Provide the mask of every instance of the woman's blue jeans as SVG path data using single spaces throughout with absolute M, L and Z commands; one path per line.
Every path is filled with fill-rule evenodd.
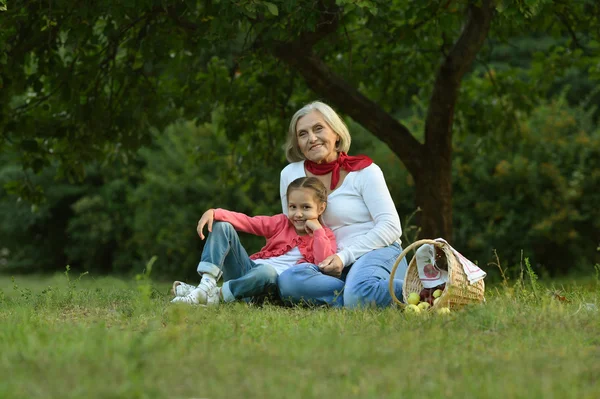
M 355 308 L 360 307 L 388 307 L 392 302 L 392 298 L 389 292 L 389 279 L 391 270 L 402 250 L 399 244 L 395 243 L 390 246 L 372 251 L 362 256 L 352 265 L 344 269 L 342 276 L 338 278 L 323 274 L 316 265 L 307 263 L 294 266 L 282 273 L 279 277 L 277 282 L 281 298 L 288 304 L 327 305 L 335 307 Z M 398 298 L 402 298 L 402 290 L 403 280 L 407 267 L 407 260 L 403 258 L 395 274 L 394 285 L 395 293 Z
M 265 264 L 257 264 L 250 259 L 246 251 L 240 242 L 239 235 L 231 224 L 227 222 L 214 222 L 212 232 L 208 234 L 207 240 L 197 270 L 199 274 L 207 273 L 212 275 L 218 280 L 222 275 L 224 282 L 222 288 L 223 301 L 229 302 L 239 299 L 277 293 L 277 272 L 272 266 Z

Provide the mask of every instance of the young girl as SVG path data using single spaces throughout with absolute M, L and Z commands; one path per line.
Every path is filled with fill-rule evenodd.
M 204 213 L 198 224 L 197 230 L 201 239 L 205 239 L 203 230 L 207 224 L 209 233 L 197 270 L 202 277 L 198 287 L 176 281 L 172 290 L 176 296 L 172 301 L 193 304 L 217 305 L 222 301 L 226 302 L 277 292 L 277 276 L 290 267 L 298 263 L 307 263 L 318 264 L 337 250 L 333 232 L 321 224 L 320 217 L 327 207 L 327 190 L 318 178 L 311 177 L 301 177 L 290 183 L 287 189 L 288 215 L 262 216 L 249 217 L 244 214 L 220 209 L 210 209 Z M 262 236 L 267 239 L 266 245 L 256 254 L 249 256 L 241 244 L 236 230 Z M 217 287 L 217 282 L 222 276 L 224 281 L 221 288 Z

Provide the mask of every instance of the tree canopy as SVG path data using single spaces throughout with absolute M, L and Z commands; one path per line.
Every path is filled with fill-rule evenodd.
M 529 112 L 541 100 L 571 84 L 578 96 L 599 96 L 593 90 L 600 78 L 600 5 L 594 0 L 563 1 L 543 0 L 442 0 L 423 2 L 404 0 L 282 0 L 200 1 L 190 0 L 80 1 L 54 0 L 48 1 L 7 1 L 0 30 L 0 128 L 3 133 L 0 150 L 17 150 L 22 168 L 38 172 L 52 163 L 59 165 L 57 174 L 72 179 L 82 178 L 87 163 L 108 156 L 127 156 L 129 150 L 151 142 L 151 127 L 161 128 L 178 119 L 210 121 L 219 109 L 219 123 L 231 138 L 247 135 L 256 138 L 248 142 L 247 154 L 260 154 L 280 166 L 283 154 L 272 149 L 282 143 L 286 125 L 293 112 L 306 102 L 320 97 L 384 142 L 400 159 L 414 179 L 416 203 L 423 211 L 420 221 L 423 235 L 452 237 L 452 173 L 453 131 L 495 135 L 511 140 L 519 140 L 518 115 Z M 40 190 L 26 178 L 10 188 L 35 199 Z M 403 119 L 421 112 L 423 121 L 420 130 L 411 130 Z

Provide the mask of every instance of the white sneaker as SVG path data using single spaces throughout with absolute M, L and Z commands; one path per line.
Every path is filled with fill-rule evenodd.
M 195 305 L 214 306 L 218 306 L 220 303 L 220 288 L 215 286 L 206 293 L 199 287 L 191 291 L 188 295 L 184 296 L 176 297 L 170 302 L 174 303 L 185 303 Z
M 217 306 L 220 304 L 221 298 L 220 300 L 221 293 L 221 289 L 220 287 L 216 287 L 210 291 L 207 295 L 206 300 L 206 306 Z
M 172 303 L 185 303 L 195 305 L 200 304 L 201 299 L 206 300 L 205 297 L 206 298 L 204 291 L 199 288 L 196 288 L 193 290 L 188 294 L 184 296 L 178 296 L 171 300 Z M 204 295 L 204 297 L 201 296 Z
M 179 302 L 192 304 L 213 305 L 218 305 L 220 301 L 219 295 L 219 291 L 215 277 L 205 272 L 198 287 L 193 289 L 186 295 L 176 297 L 171 302 L 175 303 Z
M 198 287 L 179 281 L 175 281 L 173 284 L 172 292 L 174 296 L 178 297 L 183 296 L 185 296 L 191 293 L 191 291 Z

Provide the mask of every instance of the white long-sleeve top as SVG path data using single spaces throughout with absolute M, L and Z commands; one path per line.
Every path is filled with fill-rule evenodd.
M 334 233 L 337 243 L 337 254 L 345 266 L 351 265 L 361 256 L 372 250 L 389 246 L 395 242 L 401 243 L 400 237 L 402 233 L 400 219 L 380 168 L 374 163 L 359 171 L 349 172 L 340 186 L 329 194 L 327 208 L 322 217 L 323 221 Z M 288 185 L 294 180 L 300 177 L 306 177 L 303 161 L 288 164 L 282 171 L 280 179 L 280 192 L 283 212 L 287 215 L 287 201 L 286 194 Z

